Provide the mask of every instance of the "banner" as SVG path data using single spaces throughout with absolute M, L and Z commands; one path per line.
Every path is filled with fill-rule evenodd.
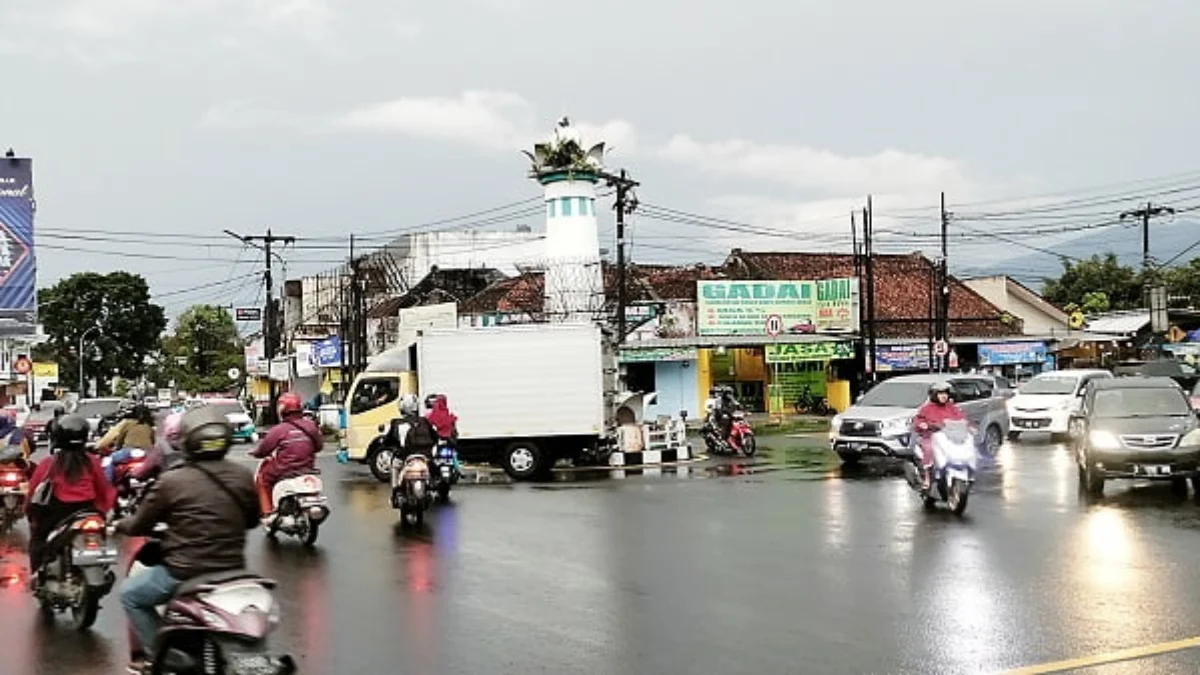
M 928 370 L 930 366 L 930 352 L 928 344 L 910 344 L 904 345 L 878 346 L 875 351 L 877 372 L 883 372 L 918 370 Z
M 852 359 L 854 355 L 854 348 L 852 343 L 847 341 L 820 342 L 787 344 L 766 344 L 765 349 L 765 359 L 767 364 L 782 363 L 792 363 L 846 359 Z
M 317 370 L 315 364 L 315 354 L 312 343 L 298 341 L 293 343 L 295 354 L 295 370 L 297 378 L 311 377 L 317 375 Z
M 332 336 L 325 339 L 312 343 L 312 351 L 313 365 L 320 368 L 335 368 L 341 366 L 342 358 L 342 346 L 339 336 Z
M 978 344 L 978 361 L 980 366 L 1012 365 L 1019 364 L 1042 363 L 1046 360 L 1047 352 L 1045 344 L 1041 342 L 1013 342 L 1007 343 Z
M 859 329 L 859 281 L 851 277 L 817 281 L 698 281 L 697 294 L 698 301 L 697 328 L 699 335 L 773 336 L 778 334 L 853 333 Z
M 19 158 L 0 158 L 0 335 L 33 335 L 36 331 L 36 269 L 33 226 L 34 204 L 31 160 Z
M 34 362 L 32 371 L 33 377 L 49 380 L 57 380 L 59 371 L 58 364 L 53 362 Z
M 693 347 L 659 347 L 642 349 L 630 348 L 622 348 L 618 358 L 620 363 L 635 363 L 669 361 L 690 361 L 698 359 L 698 349 Z
M 245 367 L 245 371 L 248 375 L 255 376 L 267 375 L 268 366 L 266 360 L 263 355 L 263 343 L 261 338 L 249 343 L 244 346 Z

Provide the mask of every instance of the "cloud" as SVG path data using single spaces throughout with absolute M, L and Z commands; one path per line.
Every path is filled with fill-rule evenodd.
M 672 161 L 693 166 L 711 173 L 734 175 L 809 189 L 824 195 L 864 195 L 870 192 L 908 193 L 916 191 L 961 190 L 967 183 L 960 162 L 952 159 L 888 149 L 866 156 L 847 156 L 802 145 L 760 144 L 739 139 L 702 143 L 684 133 L 673 137 L 660 151 L 660 156 Z
M 511 151 L 528 147 L 538 141 L 549 137 L 551 130 L 551 118 L 539 114 L 534 105 L 522 96 L 511 92 L 482 90 L 468 90 L 456 97 L 405 97 L 352 110 L 334 119 L 333 124 L 336 128 L 365 132 L 401 134 L 414 137 L 453 141 L 489 149 Z M 572 120 L 572 124 L 578 128 L 586 144 L 604 141 L 611 147 L 632 153 L 636 145 L 636 135 L 633 125 L 621 119 L 597 124 Z

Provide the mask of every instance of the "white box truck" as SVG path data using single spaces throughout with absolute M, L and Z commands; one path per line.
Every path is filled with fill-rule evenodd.
M 609 455 L 616 437 L 614 401 L 617 387 L 617 365 L 614 352 L 599 326 L 588 324 L 535 324 L 471 329 L 419 331 L 416 345 L 416 368 L 420 399 L 433 394 L 446 394 L 451 411 L 458 415 L 458 451 L 465 461 L 484 461 L 499 465 L 516 480 L 545 475 L 559 459 L 602 461 Z

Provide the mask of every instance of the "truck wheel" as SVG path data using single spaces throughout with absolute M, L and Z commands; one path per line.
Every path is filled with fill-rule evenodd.
M 377 480 L 384 483 L 390 483 L 391 479 L 391 474 L 392 452 L 382 444 L 377 444 L 367 454 L 366 461 L 372 473 Z
M 538 475 L 543 471 L 544 459 L 543 454 L 536 444 L 528 441 L 517 441 L 510 444 L 505 448 L 502 460 L 503 468 L 508 475 L 515 480 L 528 480 Z

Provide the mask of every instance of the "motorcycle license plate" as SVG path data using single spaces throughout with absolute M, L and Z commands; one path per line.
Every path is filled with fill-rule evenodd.
M 278 660 L 265 655 L 233 655 L 229 660 L 230 672 L 242 675 L 276 675 L 285 672 Z
M 326 498 L 322 497 L 307 497 L 299 499 L 300 507 L 319 506 L 324 506 L 327 502 Z
M 118 551 L 115 549 L 74 549 L 72 557 L 72 562 L 77 565 L 108 565 L 115 564 L 118 560 Z
M 1168 476 L 1172 473 L 1170 465 L 1136 465 L 1136 473 L 1147 476 Z
M 450 467 L 444 464 L 441 468 L 441 475 L 444 477 L 449 477 L 451 472 Z
M 969 476 L 967 471 L 960 469 L 949 469 L 946 474 L 948 480 L 956 480 L 969 481 Z

